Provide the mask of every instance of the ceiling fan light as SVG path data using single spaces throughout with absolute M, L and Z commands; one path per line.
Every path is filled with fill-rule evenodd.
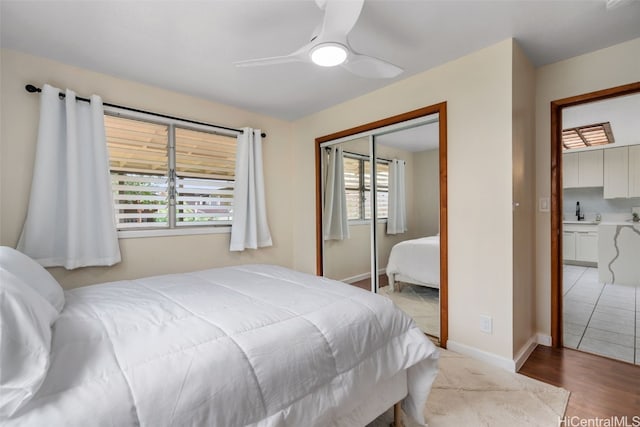
M 337 43 L 322 43 L 312 49 L 310 53 L 311 60 L 317 65 L 325 67 L 333 67 L 342 64 L 347 59 L 347 51 L 345 47 Z

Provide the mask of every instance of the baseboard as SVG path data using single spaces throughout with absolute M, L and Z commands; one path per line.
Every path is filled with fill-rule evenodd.
M 516 364 L 513 360 L 491 353 L 451 340 L 447 340 L 447 349 L 465 355 L 511 372 L 516 372 Z
M 346 278 L 339 280 L 346 283 L 353 283 L 361 280 L 370 278 L 372 273 L 368 272 Z M 386 268 L 383 268 L 378 270 L 378 274 L 381 275 L 386 274 Z
M 526 361 L 538 344 L 547 346 L 551 346 L 551 337 L 544 334 L 538 333 L 529 339 L 517 354 L 514 360 L 513 360 L 460 343 L 450 340 L 447 341 L 447 349 L 473 358 L 514 373 L 518 371 Z
M 548 347 L 551 347 L 552 343 L 552 339 L 550 335 L 539 333 L 537 333 L 536 336 L 537 343 Z
M 340 281 L 347 283 L 353 283 L 361 280 L 370 278 L 372 274 L 368 273 L 365 273 L 361 274 L 342 279 Z
M 515 364 L 515 372 L 519 371 L 519 370 L 529 357 L 538 344 L 538 335 L 536 334 L 530 338 L 517 354 L 514 360 Z

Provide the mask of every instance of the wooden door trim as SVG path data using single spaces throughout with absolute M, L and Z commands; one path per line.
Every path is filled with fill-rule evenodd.
M 440 316 L 440 346 L 446 348 L 448 337 L 448 246 L 447 183 L 447 101 L 365 124 L 320 137 L 315 139 L 316 186 L 316 269 L 317 275 L 323 275 L 322 231 L 321 162 L 321 143 L 345 137 L 410 120 L 437 113 L 439 114 L 439 176 L 440 198 Z
M 640 81 L 624 85 L 552 101 L 550 105 L 551 119 L 551 226 L 551 330 L 552 346 L 558 348 L 563 347 L 562 336 L 562 276 L 563 272 L 562 253 L 562 240 L 561 236 L 562 224 L 562 197 L 563 193 L 562 180 L 562 112 L 563 108 L 636 93 L 640 93 Z

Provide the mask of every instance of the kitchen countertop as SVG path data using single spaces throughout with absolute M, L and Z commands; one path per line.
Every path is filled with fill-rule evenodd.
M 577 224 L 588 225 L 629 225 L 640 226 L 640 222 L 634 222 L 630 220 L 606 221 L 589 221 L 583 220 L 579 221 L 575 220 L 563 220 L 563 224 L 569 224 L 573 225 Z
M 634 222 L 630 220 L 625 220 L 627 221 L 604 221 L 600 222 L 600 225 L 627 225 L 640 226 L 640 222 Z

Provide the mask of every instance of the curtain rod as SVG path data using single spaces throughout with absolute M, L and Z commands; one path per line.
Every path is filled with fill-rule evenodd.
M 367 158 L 371 157 L 364 154 L 347 151 L 343 150 L 343 153 L 348 155 L 355 156 L 369 159 Z M 375 159 L 385 161 L 389 163 L 393 162 L 391 161 L 393 160 L 381 157 L 378 157 Z M 326 151 L 330 151 L 331 147 L 324 147 Z M 398 159 L 401 161 L 405 163 L 406 163 L 406 161 L 402 159 Z
M 151 115 L 168 119 L 178 120 L 189 123 L 194 124 L 208 126 L 243 133 L 242 129 L 233 128 L 196 121 L 182 118 L 143 110 L 110 103 L 103 103 L 105 106 L 117 108 L 129 111 Z M 25 85 L 25 90 L 30 93 L 39 93 L 43 90 L 31 84 Z M 86 102 L 90 102 L 90 99 L 80 97 L 76 97 L 76 100 Z M 63 98 L 67 95 L 60 91 L 59 96 Z M 267 135 L 264 132 L 260 134 L 264 139 Z

